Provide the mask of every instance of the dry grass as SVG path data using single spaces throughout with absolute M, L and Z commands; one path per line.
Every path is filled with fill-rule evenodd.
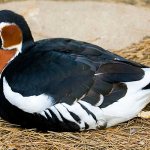
M 135 43 L 128 47 L 119 51 L 113 51 L 116 53 L 119 55 L 120 55 L 134 61 L 150 66 L 150 37 L 149 36 L 145 37 L 140 43 Z
M 53 132 L 43 133 L 36 132 L 35 130 L 27 130 L 18 128 L 10 124 L 0 120 L 0 150 L 61 150 L 117 150 L 150 150 L 150 120 L 136 118 L 128 122 L 123 123 L 115 127 L 104 130 L 90 131 L 83 132 L 79 133 L 57 133 Z M 150 66 L 150 38 L 146 38 L 138 44 L 134 44 L 129 47 L 116 52 L 117 53 L 127 58 L 146 64 Z M 145 109 L 150 110 L 150 105 Z

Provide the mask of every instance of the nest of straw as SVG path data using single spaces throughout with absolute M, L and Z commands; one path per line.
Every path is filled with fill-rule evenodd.
M 36 132 L 36 130 L 30 130 L 22 129 L 6 122 L 0 119 L 0 150 L 57 150 L 112 150 L 126 150 L 124 149 L 131 150 L 139 150 L 143 149 L 148 150 L 150 147 L 150 120 L 138 118 L 129 121 L 108 129 L 102 130 L 94 130 L 83 132 L 70 133 L 70 132 L 59 133 L 51 132 L 44 133 Z M 150 66 L 150 38 L 148 37 L 137 44 L 134 44 L 126 48 L 119 51 L 114 52 L 118 54 L 127 58 Z M 150 110 L 150 105 L 145 109 Z

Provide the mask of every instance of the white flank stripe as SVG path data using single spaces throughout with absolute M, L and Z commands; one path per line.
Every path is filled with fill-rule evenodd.
M 46 118 L 47 120 L 47 117 L 44 111 L 43 110 L 40 114 Z
M 52 112 L 53 110 L 53 112 L 57 117 L 59 120 L 63 122 L 63 121 L 58 111 L 55 107 L 56 106 L 52 106 L 50 109 Z
M 101 109 L 98 107 L 92 105 L 86 102 L 81 100 L 80 103 L 83 105 L 94 114 L 97 120 L 105 120 L 104 116 L 103 118 L 103 113 Z M 95 120 L 94 119 L 94 121 L 95 121 Z
M 101 93 L 100 96 L 99 102 L 94 106 L 99 106 L 103 103 L 104 99 L 104 97 Z
M 75 102 L 74 104 L 70 106 L 70 105 L 63 103 L 64 106 L 70 111 L 76 114 L 81 120 L 80 127 L 81 129 L 85 127 L 85 124 L 83 123 L 87 123 L 89 125 L 89 129 L 95 129 L 96 127 L 96 123 L 92 116 L 87 113 L 81 106 L 78 102 Z
M 52 118 L 52 116 L 47 108 L 45 111 L 49 116 L 50 117 Z
M 96 73 L 94 74 L 95 76 L 105 74 L 103 73 Z
M 59 103 L 54 106 L 57 108 L 57 109 L 61 114 L 64 118 L 68 120 L 76 123 L 76 121 L 74 119 L 67 110 L 62 104 Z
M 50 96 L 43 94 L 36 96 L 23 97 L 20 93 L 15 92 L 11 90 L 11 89 L 4 76 L 3 81 L 3 90 L 5 91 L 3 91 L 6 98 L 11 104 L 21 109 L 26 112 L 32 113 L 36 112 L 40 112 L 50 107 L 51 105 L 52 107 L 53 102 L 53 98 Z

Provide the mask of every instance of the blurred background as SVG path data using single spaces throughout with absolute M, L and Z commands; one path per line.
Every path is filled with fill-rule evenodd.
M 20 0 L 17 1 L 13 0 L 0 0 L 0 9 L 9 9 L 14 11 L 24 16 L 28 23 L 35 39 L 36 40 L 47 38 L 61 37 L 72 38 L 96 44 L 110 50 L 118 50 L 126 47 L 133 43 L 137 42 L 141 40 L 145 37 L 150 36 L 150 0 L 87 0 L 52 0 L 28 0 L 24 1 Z

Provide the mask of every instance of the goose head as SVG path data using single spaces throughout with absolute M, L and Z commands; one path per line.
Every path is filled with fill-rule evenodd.
M 30 30 L 25 20 L 22 16 L 15 13 L 11 11 L 7 10 L 3 10 L 1 11 L 0 12 L 0 74 L 2 73 L 5 68 L 11 60 L 13 60 L 18 54 L 28 50 L 34 45 L 34 41 Z
M 22 45 L 22 33 L 19 27 L 15 24 L 10 23 L 6 23 L 2 22 L 4 23 L 0 23 L 0 72 L 1 74 L 3 70 L 11 60 L 15 57 L 20 53 L 21 53 Z

